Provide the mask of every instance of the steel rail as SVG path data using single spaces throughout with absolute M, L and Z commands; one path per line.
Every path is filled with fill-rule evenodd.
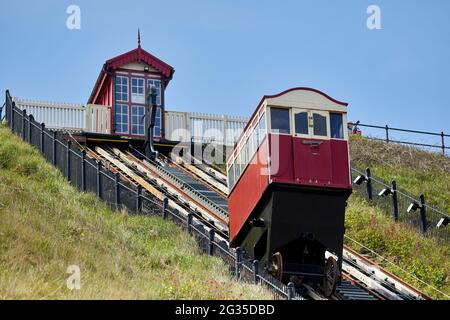
M 211 211 L 213 211 L 220 216 L 223 221 L 228 221 L 228 211 L 223 209 L 220 205 L 205 196 L 198 191 L 190 185 L 174 175 L 163 167 L 158 163 L 149 159 L 144 155 L 137 150 L 131 147 L 131 149 L 141 156 L 144 160 L 143 163 L 145 163 L 146 167 L 156 173 L 167 181 L 170 181 L 170 183 L 175 185 L 180 188 L 184 188 L 183 189 L 185 193 L 189 193 L 191 197 L 195 198 L 199 201 Z

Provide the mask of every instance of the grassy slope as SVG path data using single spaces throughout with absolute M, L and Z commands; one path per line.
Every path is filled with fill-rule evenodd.
M 363 169 L 370 167 L 373 175 L 380 177 L 387 181 L 391 181 L 395 177 L 398 186 L 402 189 L 406 190 L 417 196 L 423 193 L 427 202 L 444 210 L 445 212 L 450 213 L 450 158 L 438 153 L 431 153 L 419 150 L 415 148 L 404 146 L 397 144 L 389 144 L 384 142 L 371 140 L 360 136 L 351 136 L 350 144 L 351 162 L 359 168 Z
M 433 239 L 426 239 L 415 230 L 410 229 L 409 226 L 393 223 L 391 217 L 386 217 L 375 207 L 371 207 L 365 200 L 360 198 L 355 193 L 350 200 L 346 218 L 347 230 L 347 235 L 361 242 L 372 249 L 396 262 L 400 266 L 426 282 L 450 295 L 450 244 L 437 244 Z M 450 208 L 450 159 L 440 154 L 421 151 L 414 148 L 371 140 L 358 136 L 352 136 L 350 142 L 350 152 L 353 165 L 361 169 L 370 167 L 373 175 L 389 181 L 395 178 L 399 187 L 416 195 L 425 194 L 427 202 L 449 212 Z M 434 297 L 443 297 L 434 291 L 426 288 L 423 284 L 411 279 L 399 270 L 394 268 L 393 272 L 406 279 Z
M 220 259 L 200 255 L 194 240 L 174 224 L 155 217 L 130 216 L 125 212 L 112 212 L 93 195 L 80 193 L 67 183 L 58 171 L 44 161 L 37 151 L 10 134 L 8 129 L 1 125 L 0 130 L 0 299 L 21 298 L 39 299 L 43 298 L 58 299 L 74 298 L 91 299 L 115 298 L 186 299 L 272 298 L 269 294 L 260 287 L 234 282 L 229 277 L 227 268 Z M 81 268 L 81 291 L 66 289 L 67 267 L 74 264 Z
M 368 250 L 347 239 L 349 238 L 355 240 L 392 262 L 398 267 L 392 265 L 380 259 L 375 255 L 371 255 L 371 259 L 375 261 L 404 280 L 420 289 L 425 293 L 434 298 L 448 298 L 410 276 L 411 274 L 450 296 L 450 284 L 449 280 L 450 272 L 450 245 L 439 244 L 433 239 L 423 237 L 420 233 L 406 225 L 394 223 L 391 217 L 387 216 L 376 207 L 371 205 L 364 199 L 354 194 L 350 197 L 346 213 L 346 243 L 354 249 L 362 253 L 370 253 Z

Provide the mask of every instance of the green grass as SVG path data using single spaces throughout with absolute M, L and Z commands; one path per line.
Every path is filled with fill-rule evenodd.
M 416 196 L 424 193 L 427 203 L 434 205 L 450 214 L 450 158 L 441 154 L 422 151 L 415 148 L 402 145 L 371 140 L 363 137 L 354 135 L 350 140 L 350 152 L 352 161 L 352 165 L 360 169 L 364 169 L 370 167 L 373 175 L 381 178 L 386 181 L 396 180 L 398 187 L 411 193 Z
M 435 298 L 446 298 L 408 275 L 410 273 L 427 283 L 450 295 L 449 277 L 450 273 L 450 244 L 439 242 L 421 235 L 417 229 L 400 223 L 396 224 L 392 221 L 392 217 L 383 214 L 382 209 L 368 204 L 366 200 L 355 192 L 350 199 L 346 215 L 347 235 L 351 237 L 380 254 L 389 258 L 408 273 L 387 264 L 386 268 L 421 289 L 426 293 Z M 422 151 L 412 147 L 372 140 L 361 136 L 350 136 L 350 153 L 353 166 L 362 169 L 370 167 L 372 174 L 388 182 L 395 178 L 398 187 L 417 196 L 424 193 L 427 203 L 438 207 L 448 213 L 450 209 L 450 158 L 441 154 Z M 350 245 L 359 251 L 364 252 L 363 248 L 349 242 Z
M 346 213 L 346 243 L 358 252 L 370 255 L 373 260 L 385 268 L 419 289 L 433 298 L 442 299 L 448 299 L 450 294 L 450 285 L 449 281 L 450 269 L 450 244 L 437 243 L 434 239 L 424 237 L 415 229 L 400 223 L 395 223 L 375 206 L 371 206 L 366 200 L 354 194 L 350 197 Z M 395 266 L 372 254 L 370 249 L 395 264 Z M 425 284 L 433 286 L 448 296 L 443 295 Z M 363 247 L 348 239 L 354 239 L 365 247 Z M 424 282 L 418 281 L 417 278 Z
M 0 125 L 0 299 L 264 299 L 271 298 L 270 294 L 261 287 L 236 282 L 230 279 L 227 268 L 221 260 L 200 254 L 194 239 L 174 224 L 156 217 L 144 216 L 131 216 L 126 211 L 114 212 L 109 209 L 93 195 L 79 192 L 65 181 L 64 177 L 41 157 L 38 151 L 11 134 L 8 128 Z M 81 289 L 71 291 L 66 286 L 66 281 L 69 276 L 66 272 L 69 265 L 79 265 L 81 272 Z

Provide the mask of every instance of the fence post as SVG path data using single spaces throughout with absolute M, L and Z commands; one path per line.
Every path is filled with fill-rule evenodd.
M 163 219 L 167 219 L 167 214 L 168 214 L 167 210 L 168 204 L 168 198 L 164 198 L 163 202 L 162 211 Z
M 70 150 L 71 145 L 71 141 L 69 139 L 66 144 L 66 153 L 67 159 L 66 164 L 67 162 L 67 169 L 66 167 L 67 173 L 66 171 L 67 177 L 67 179 L 70 183 L 71 179 L 71 167 L 70 154 L 71 148 Z
M 120 179 L 120 175 L 121 174 L 117 173 L 115 175 L 115 198 L 116 208 L 119 209 L 120 203 L 120 185 L 119 183 Z
M 44 140 L 45 128 L 45 124 L 43 123 L 41 123 L 41 127 L 40 128 L 41 130 L 40 135 L 41 133 L 40 140 L 41 153 L 44 154 Z
M 389 130 L 388 132 L 389 128 L 387 124 L 385 127 L 386 135 L 386 142 L 389 143 Z
M 398 203 L 397 190 L 396 181 L 394 180 L 392 180 L 392 195 L 393 207 L 394 221 L 397 222 L 398 222 Z
M 293 283 L 291 282 L 289 282 L 287 286 L 288 290 L 288 300 L 293 300 L 295 293 L 295 288 Z
M 240 269 L 242 258 L 242 249 L 239 247 L 237 247 L 235 252 L 236 252 L 235 266 L 235 270 L 236 278 L 239 279 L 240 279 Z
M 26 115 L 26 111 L 24 108 L 22 111 L 22 138 L 25 142 L 25 123 Z
M 190 163 L 194 164 L 194 159 L 195 153 L 194 149 L 195 149 L 194 141 L 193 137 L 191 137 L 190 144 L 190 152 L 191 160 L 192 162 Z
M 258 260 L 254 260 L 252 264 L 254 283 L 257 284 L 258 282 L 259 263 Z
M 372 182 L 371 176 L 371 172 L 370 168 L 367 168 L 366 171 L 367 182 L 366 185 L 368 197 L 368 198 L 371 202 L 373 199 Z
M 142 187 L 141 185 L 137 185 L 136 196 L 136 211 L 137 213 L 141 212 L 142 204 L 141 199 L 142 191 Z
M 82 156 L 81 161 L 81 189 L 83 192 L 86 191 L 86 152 L 84 149 L 82 150 L 81 151 Z
M 187 218 L 187 229 L 189 234 L 192 234 L 192 228 L 191 228 L 193 216 L 192 213 L 188 213 Z
M 426 233 L 427 229 L 426 210 L 425 201 L 425 198 L 423 194 L 421 194 L 419 200 L 420 198 L 420 210 L 421 220 L 422 232 L 425 233 Z
M 211 228 L 209 231 L 209 239 L 208 254 L 212 256 L 214 253 L 214 245 L 215 233 L 214 229 Z
M 101 180 L 101 166 L 102 166 L 101 162 L 97 162 L 97 195 L 100 199 L 102 195 Z
M 28 143 L 30 143 L 31 145 L 32 139 L 32 135 L 31 131 L 32 127 L 32 121 L 34 121 L 34 119 L 32 115 L 30 115 L 32 114 L 28 115 Z
M 56 166 L 56 149 L 57 139 L 57 135 L 56 131 L 53 131 L 52 134 L 53 134 L 53 138 L 52 143 L 53 143 L 52 150 L 53 148 L 52 153 L 52 161 L 54 166 Z
M 441 132 L 441 136 L 442 148 L 443 155 L 445 155 L 445 145 L 444 136 L 444 132 Z
M 14 124 L 15 108 L 15 102 L 13 102 L 11 108 L 11 109 L 8 114 L 9 114 L 10 118 L 11 118 L 10 121 L 11 129 L 13 133 L 14 131 Z

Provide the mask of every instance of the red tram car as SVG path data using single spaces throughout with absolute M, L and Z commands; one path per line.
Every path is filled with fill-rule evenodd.
M 293 88 L 272 96 L 264 96 L 249 121 L 227 162 L 229 197 L 229 233 L 231 246 L 242 248 L 248 256 L 260 261 L 260 268 L 270 272 L 281 281 L 299 284 L 304 282 L 323 283 L 324 292 L 331 295 L 339 281 L 342 259 L 345 209 L 347 200 L 352 191 L 350 178 L 347 121 L 347 103 L 338 101 L 317 90 L 309 88 Z M 325 258 L 326 251 L 333 254 Z

